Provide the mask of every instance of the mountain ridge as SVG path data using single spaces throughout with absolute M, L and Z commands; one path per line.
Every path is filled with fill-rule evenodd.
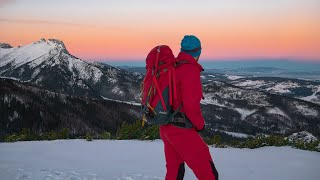
M 101 98 L 101 96 L 109 98 L 115 98 L 123 100 L 139 101 L 139 96 L 137 90 L 139 86 L 137 82 L 142 80 L 142 75 L 125 71 L 121 69 L 104 64 L 90 62 L 84 61 L 70 54 L 62 41 L 54 39 L 45 40 L 44 38 L 40 40 L 24 46 L 7 49 L 0 48 L 0 76 L 5 77 L 11 77 L 19 79 L 23 81 L 28 81 L 47 88 L 54 91 L 58 91 L 71 94 L 75 94 L 79 96 L 88 96 L 97 98 Z

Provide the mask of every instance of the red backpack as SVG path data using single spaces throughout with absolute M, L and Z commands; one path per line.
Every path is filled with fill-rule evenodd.
M 180 109 L 181 105 L 173 112 L 172 107 L 173 102 L 177 97 L 177 92 L 175 78 L 175 69 L 185 62 L 178 62 L 174 56 L 170 47 L 165 45 L 161 45 L 156 47 L 151 50 L 146 59 L 146 73 L 143 81 L 141 90 L 142 98 L 141 107 L 142 125 L 146 122 L 150 124 L 157 124 L 161 125 L 169 123 L 174 116 Z

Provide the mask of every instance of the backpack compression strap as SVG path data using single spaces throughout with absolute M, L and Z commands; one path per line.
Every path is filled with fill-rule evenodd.
M 172 67 L 168 70 L 169 75 L 168 73 L 169 81 L 169 103 L 171 107 L 172 105 L 174 100 L 177 99 L 176 80 L 175 68 L 174 66 Z
M 166 105 L 165 105 L 163 97 L 159 86 L 157 81 L 156 76 L 158 69 L 158 65 L 160 53 L 160 50 L 161 46 L 159 46 L 157 50 L 156 59 L 155 69 L 152 71 L 153 79 L 154 82 L 158 93 L 162 104 L 163 110 L 166 111 Z

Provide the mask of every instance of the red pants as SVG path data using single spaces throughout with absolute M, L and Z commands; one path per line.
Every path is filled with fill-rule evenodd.
M 200 180 L 218 180 L 218 173 L 215 167 L 210 154 L 209 149 L 207 145 L 195 129 L 190 129 L 177 127 L 171 124 L 160 126 L 160 136 L 164 143 L 164 148 L 166 160 L 166 165 L 167 171 L 165 180 L 182 180 L 184 176 L 184 161 L 191 168 L 196 176 Z

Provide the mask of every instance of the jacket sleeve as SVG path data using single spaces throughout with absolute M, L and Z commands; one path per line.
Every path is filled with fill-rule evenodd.
M 183 110 L 186 115 L 190 120 L 193 125 L 195 126 L 196 130 L 203 130 L 205 124 L 204 123 L 204 118 L 203 118 L 200 106 L 200 102 L 202 97 L 202 86 L 200 78 L 200 72 L 196 66 L 192 65 L 188 65 L 188 70 L 186 74 L 182 80 L 181 79 L 182 93 L 182 104 Z

